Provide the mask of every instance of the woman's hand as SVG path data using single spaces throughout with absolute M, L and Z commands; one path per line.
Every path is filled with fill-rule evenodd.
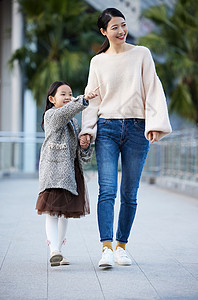
M 99 89 L 99 85 L 97 88 L 90 92 L 85 95 L 84 98 L 86 100 L 90 100 L 96 97 L 97 95 L 98 97 L 98 95 L 97 91 L 96 93 L 97 89 Z
M 91 135 L 87 134 L 85 134 L 81 136 L 80 137 L 79 139 L 81 148 L 85 150 L 89 147 Z
M 160 136 L 160 132 L 158 131 L 150 131 L 148 134 L 148 138 L 151 142 L 151 144 L 156 141 L 157 142 L 158 141 Z

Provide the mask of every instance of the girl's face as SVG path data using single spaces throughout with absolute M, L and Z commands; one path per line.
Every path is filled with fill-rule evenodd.
M 125 43 L 128 32 L 128 27 L 127 29 L 126 21 L 121 17 L 112 17 L 112 18 L 109 22 L 106 30 L 105 30 L 101 28 L 101 33 L 108 38 L 110 45 L 119 45 Z
M 54 97 L 53 96 L 49 96 L 49 101 L 54 104 L 55 107 L 58 108 L 62 107 L 66 104 L 71 101 L 72 97 L 72 92 L 71 88 L 67 85 L 63 85 L 59 86 Z

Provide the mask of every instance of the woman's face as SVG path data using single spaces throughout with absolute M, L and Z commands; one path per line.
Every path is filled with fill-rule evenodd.
M 106 30 L 105 30 L 101 28 L 101 33 L 108 38 L 110 45 L 119 45 L 125 43 L 128 32 L 128 29 L 125 20 L 121 17 L 112 17 L 112 18 L 109 22 Z
M 53 96 L 49 96 L 49 101 L 53 103 L 56 108 L 59 108 L 63 106 L 69 102 L 71 101 L 72 97 L 72 92 L 71 88 L 67 85 L 63 85 L 59 86 L 54 97 Z

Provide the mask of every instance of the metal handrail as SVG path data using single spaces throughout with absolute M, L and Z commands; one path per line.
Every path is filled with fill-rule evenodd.
M 29 142 L 38 143 L 42 143 L 44 139 L 44 132 L 14 132 L 0 131 L 0 142 L 9 143 L 20 143 Z
M 144 170 L 145 174 L 149 174 L 153 177 L 160 176 L 167 176 L 190 181 L 198 181 L 198 128 L 196 127 L 194 128 L 186 129 L 173 132 L 171 135 L 163 139 L 158 143 L 152 145 L 148 156 Z
M 154 177 L 159 176 L 167 176 L 197 182 L 198 180 L 198 128 L 189 128 L 191 129 L 180 130 L 174 132 L 157 143 L 152 144 L 148 155 L 144 169 L 144 174 Z M 18 169 L 23 170 L 24 160 L 25 155 L 31 155 L 28 159 L 36 161 L 36 167 L 35 172 L 38 172 L 38 164 L 40 152 L 40 149 L 44 139 L 44 132 L 12 132 L 0 131 L 0 171 L 4 171 L 6 168 L 6 172 L 13 169 L 17 172 Z M 95 156 L 90 165 L 91 167 L 96 168 Z

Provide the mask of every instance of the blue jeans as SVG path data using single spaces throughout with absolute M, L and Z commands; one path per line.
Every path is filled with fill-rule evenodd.
M 107 119 L 99 118 L 98 122 L 97 135 L 95 145 L 98 172 L 99 188 L 98 205 L 97 209 L 98 217 L 98 223 L 101 242 L 108 241 L 113 241 L 114 204 L 117 192 L 117 186 L 118 164 L 119 155 L 121 152 L 122 175 L 120 192 L 121 200 L 116 240 L 123 243 L 127 243 L 136 212 L 137 204 L 137 193 L 140 179 L 149 148 L 149 141 L 144 137 L 145 123 L 144 119 Z

